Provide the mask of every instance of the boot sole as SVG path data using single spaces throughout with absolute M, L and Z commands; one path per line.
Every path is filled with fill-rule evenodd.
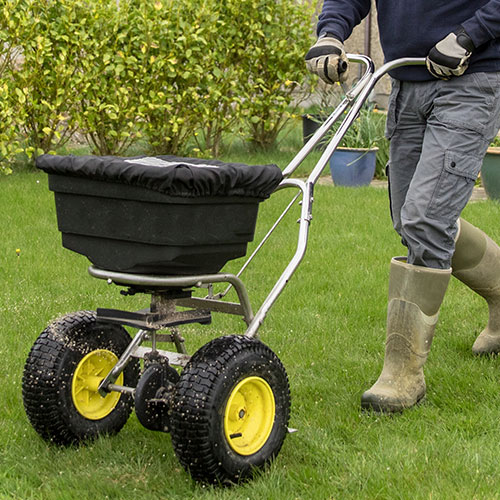
M 425 393 L 420 396 L 417 399 L 414 404 L 408 405 L 403 405 L 399 403 L 395 403 L 376 401 L 361 401 L 361 406 L 362 410 L 368 411 L 372 411 L 376 413 L 383 414 L 390 414 L 401 413 L 405 410 L 409 409 L 419 404 L 423 401 L 425 397 Z
M 500 353 L 500 349 L 484 350 L 476 349 L 472 349 L 472 351 L 473 355 L 481 357 L 497 357 Z

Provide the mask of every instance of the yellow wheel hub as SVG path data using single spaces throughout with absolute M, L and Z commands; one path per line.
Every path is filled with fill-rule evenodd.
M 275 401 L 273 391 L 267 382 L 259 377 L 254 376 L 243 379 L 236 385 L 229 396 L 224 415 L 224 430 L 226 438 L 230 446 L 236 453 L 246 456 L 251 455 L 259 451 L 266 442 L 272 430 L 275 417 Z
M 112 392 L 103 397 L 99 394 L 98 389 L 99 385 L 115 365 L 118 360 L 117 356 L 109 350 L 100 349 L 91 352 L 84 357 L 79 363 L 74 372 L 72 383 L 72 396 L 73 402 L 78 412 L 84 417 L 91 420 L 98 420 L 103 418 L 110 414 L 117 404 L 120 398 L 121 394 L 117 392 Z M 118 378 L 116 384 L 123 385 L 123 372 Z

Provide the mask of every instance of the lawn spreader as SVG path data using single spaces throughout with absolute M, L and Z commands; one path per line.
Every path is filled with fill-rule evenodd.
M 195 480 L 210 483 L 232 483 L 251 476 L 253 471 L 263 467 L 277 455 L 289 430 L 290 394 L 286 370 L 274 352 L 257 337 L 261 324 L 302 260 L 306 250 L 311 219 L 314 187 L 332 154 L 379 79 L 391 69 L 408 64 L 424 64 L 422 59 L 401 59 L 388 63 L 376 71 L 370 58 L 350 54 L 349 59 L 364 66 L 364 74 L 283 172 L 275 165 L 252 166 L 169 156 L 124 158 L 108 157 L 43 155 L 37 159 L 37 166 L 49 174 L 49 188 L 54 192 L 58 224 L 64 247 L 89 257 L 89 275 L 118 286 L 122 295 L 150 295 L 150 307 L 136 312 L 104 308 L 70 313 L 50 323 L 33 344 L 25 365 L 22 384 L 24 406 L 31 425 L 44 439 L 63 446 L 119 432 L 134 408 L 139 422 L 149 430 L 171 433 L 172 443 L 179 461 Z M 301 203 L 296 252 L 255 314 L 241 276 L 291 208 Z M 246 255 L 247 243 L 253 239 L 259 203 L 277 190 L 293 189 L 293 198 L 236 275 L 220 271 L 228 261 Z M 191 323 L 209 324 L 213 312 L 243 316 L 247 331 L 215 338 L 189 356 L 179 326 Z M 306 181 L 291 176 L 338 119 L 343 121 Z M 226 294 L 233 289 L 238 301 L 229 301 Z M 132 339 L 125 327 L 138 330 Z

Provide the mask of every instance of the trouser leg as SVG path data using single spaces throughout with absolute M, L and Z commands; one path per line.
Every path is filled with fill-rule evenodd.
M 446 82 L 401 83 L 394 111 L 389 112 L 388 129 L 391 140 L 391 158 L 389 167 L 392 215 L 395 227 L 408 249 L 408 262 L 420 266 L 445 269 L 449 268 L 455 245 L 456 221 L 471 195 L 487 147 L 500 125 L 500 73 L 469 74 Z M 422 142 L 417 141 L 419 129 Z
M 420 157 L 428 112 L 415 95 L 410 95 L 405 83 L 393 79 L 386 125 L 386 136 L 390 140 L 389 161 L 387 168 L 387 173 L 389 184 L 389 196 L 391 216 L 394 228 L 401 237 L 403 245 L 407 246 L 403 236 L 401 220 L 401 209 L 404 204 L 407 192 L 416 169 Z
M 391 156 L 389 168 L 391 209 L 394 225 L 408 249 L 408 257 L 402 270 L 401 261 L 393 261 L 391 268 L 386 347 L 384 367 L 378 381 L 362 397 L 362 406 L 380 411 L 397 411 L 417 403 L 425 393 L 423 368 L 432 340 L 438 313 L 451 273 L 451 260 L 454 252 L 458 218 L 470 197 L 487 147 L 500 125 L 500 73 L 488 74 L 473 74 L 443 82 L 406 83 L 398 88 L 397 99 L 393 99 L 388 118 L 388 135 L 391 140 Z M 432 308 L 424 310 L 426 294 L 440 292 L 435 298 Z M 421 131 L 421 143 L 418 138 L 417 130 Z M 406 286 L 393 285 L 400 282 Z

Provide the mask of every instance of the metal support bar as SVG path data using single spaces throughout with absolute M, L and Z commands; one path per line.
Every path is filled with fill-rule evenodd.
M 173 276 L 147 275 L 124 273 L 100 269 L 91 265 L 88 269 L 89 274 L 94 277 L 107 280 L 110 283 L 114 283 L 125 286 L 132 285 L 159 287 L 187 288 L 196 287 L 200 287 L 205 284 L 220 283 L 231 283 L 234 287 L 237 293 L 243 312 L 243 316 L 247 325 L 253 320 L 253 313 L 247 291 L 242 281 L 237 276 L 227 273 L 210 274 L 190 276 Z
M 177 349 L 178 353 L 186 355 L 187 351 L 185 346 L 184 339 L 180 334 L 177 328 L 172 328 L 171 331 L 171 335 L 174 343 Z
M 132 312 L 120 310 L 97 308 L 98 319 L 105 322 L 113 323 L 130 326 L 136 328 L 150 330 L 157 330 L 179 325 L 193 323 L 209 324 L 211 321 L 211 316 L 209 310 L 196 310 L 164 312 Z
M 300 263 L 305 253 L 307 246 L 309 227 L 312 217 L 313 190 L 314 186 L 311 182 L 305 183 L 302 181 L 294 179 L 287 179 L 280 184 L 280 188 L 291 187 L 295 187 L 300 189 L 302 193 L 302 202 L 297 249 L 290 262 L 265 300 L 256 314 L 253 320 L 246 330 L 245 335 L 249 337 L 256 337 L 259 328 L 272 305 L 274 304 Z
M 185 367 L 189 360 L 190 356 L 184 353 L 174 352 L 157 349 L 155 352 L 164 357 L 168 359 L 169 364 L 175 366 Z M 132 355 L 134 357 L 143 359 L 147 353 L 152 352 L 152 349 L 148 347 L 142 347 L 142 346 L 135 349 Z
M 281 222 L 286 215 L 299 197 L 301 193 L 299 191 L 295 196 L 288 205 L 266 234 L 252 253 L 248 258 L 240 269 L 236 276 L 240 277 L 245 270 L 269 238 L 276 228 Z M 232 287 L 231 283 L 225 290 L 217 295 L 218 298 L 223 298 L 229 292 Z
M 137 348 L 143 341 L 148 334 L 148 330 L 139 330 L 120 358 L 116 364 L 104 379 L 99 386 L 98 391 L 101 396 L 105 397 L 109 391 L 108 384 L 114 384 L 130 360 L 130 359 Z
M 236 315 L 245 315 L 241 304 L 232 302 L 224 302 L 220 300 L 205 298 L 192 297 L 192 298 L 178 300 L 178 305 L 188 307 L 193 307 L 213 311 Z M 225 296 L 225 293 L 220 295 Z M 232 288 L 232 285 L 229 286 Z
M 316 131 L 298 153 L 291 161 L 283 171 L 284 178 L 288 178 L 301 165 L 304 160 L 333 125 L 350 105 L 350 100 L 346 97 L 342 102 Z
M 109 392 L 121 392 L 119 393 L 134 395 L 135 393 L 135 388 L 124 386 L 113 384 L 108 384 L 107 388 Z

